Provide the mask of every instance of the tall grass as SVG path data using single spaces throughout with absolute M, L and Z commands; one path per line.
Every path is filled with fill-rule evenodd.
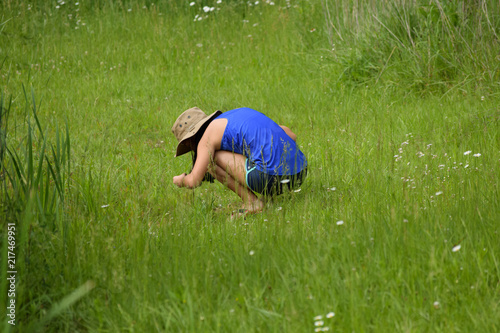
M 70 173 L 70 144 L 68 123 L 63 133 L 56 127 L 54 145 L 46 137 L 47 129 L 43 130 L 37 114 L 37 105 L 33 88 L 30 97 L 24 92 L 26 106 L 24 116 L 26 124 L 9 123 L 9 118 L 16 116 L 12 114 L 12 98 L 5 100 L 3 93 L 0 99 L 0 160 L 1 198 L 0 211 L 3 231 L 7 230 L 7 223 L 14 223 L 16 228 L 15 240 L 15 268 L 7 269 L 6 263 L 2 268 L 2 307 L 6 306 L 7 287 L 6 270 L 17 271 L 17 293 L 16 297 L 18 319 L 21 315 L 22 304 L 30 304 L 38 298 L 37 293 L 44 278 L 39 275 L 41 267 L 38 249 L 46 246 L 47 238 L 60 237 L 63 241 L 61 250 L 66 251 L 69 222 L 65 214 L 66 208 L 64 204 L 65 195 L 68 191 L 68 177 Z M 2 237 L 2 256 L 7 259 L 7 238 Z M 15 133 L 19 130 L 18 126 L 27 133 L 22 136 L 20 141 L 16 141 Z M 10 326 L 5 324 L 4 329 L 9 330 Z
M 223 0 L 222 5 L 215 2 L 134 1 L 34 2 L 1 1 L 0 76 L 4 93 L 2 100 L 2 221 L 14 221 L 22 227 L 19 240 L 18 325 L 12 330 L 62 332 L 86 331 L 189 332 L 299 332 L 316 330 L 314 316 L 323 315 L 323 326 L 333 331 L 498 331 L 500 284 L 498 229 L 499 212 L 498 163 L 500 157 L 497 64 L 493 54 L 498 54 L 497 5 L 493 2 L 474 2 L 482 11 L 468 12 L 463 2 L 378 2 L 284 1 L 252 3 Z M 260 110 L 298 134 L 299 144 L 309 159 L 309 174 L 301 190 L 278 197 L 260 214 L 231 221 L 231 211 L 240 206 L 237 197 L 219 184 L 206 184 L 192 192 L 174 187 L 171 176 L 190 170 L 190 159 L 173 159 L 176 142 L 169 129 L 180 112 L 195 105 L 206 111 L 247 106 Z
M 452 89 L 459 89 L 463 86 L 477 86 L 479 82 L 488 82 L 495 90 L 500 77 L 500 70 L 497 59 L 500 46 L 499 32 L 500 22 L 500 8 L 498 1 L 434 1 L 321 1 L 326 23 L 326 29 L 331 47 L 331 62 L 343 69 L 340 80 L 363 83 L 369 81 L 378 83 L 381 79 L 395 85 L 403 84 L 417 91 L 446 93 Z

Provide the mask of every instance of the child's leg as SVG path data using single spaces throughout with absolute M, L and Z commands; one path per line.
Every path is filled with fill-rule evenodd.
M 225 151 L 216 151 L 215 156 L 215 167 L 208 171 L 218 180 L 218 181 L 225 185 L 238 195 L 243 201 L 247 210 L 251 211 L 260 211 L 264 207 L 263 203 L 248 187 L 246 183 L 246 172 L 245 163 L 246 159 L 243 155 Z

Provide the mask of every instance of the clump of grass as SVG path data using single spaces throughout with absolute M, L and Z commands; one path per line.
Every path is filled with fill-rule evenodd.
M 13 117 L 12 98 L 6 99 L 2 93 L 0 100 L 0 172 L 1 188 L 0 215 L 2 229 L 6 229 L 9 222 L 16 226 L 15 243 L 15 270 L 18 276 L 16 301 L 18 316 L 21 316 L 22 304 L 30 304 L 37 301 L 36 291 L 44 279 L 39 273 L 45 270 L 46 258 L 38 257 L 54 236 L 62 238 L 63 252 L 66 245 L 68 233 L 68 220 L 66 216 L 65 197 L 69 190 L 69 176 L 71 172 L 69 126 L 65 123 L 65 131 L 61 131 L 56 126 L 54 144 L 48 137 L 48 126 L 44 131 L 37 113 L 41 103 L 37 105 L 33 88 L 29 99 L 24 88 L 26 124 L 17 125 L 25 130 L 26 134 L 18 141 L 15 135 L 11 135 L 14 126 L 9 126 L 9 118 Z M 42 318 L 41 326 L 58 314 L 81 296 L 79 291 L 78 295 L 64 301 L 46 316 Z M 6 246 L 2 246 L 2 256 L 7 257 Z M 2 280 L 2 290 L 5 290 L 5 279 Z M 4 277 L 6 265 L 1 268 Z M 5 244 L 6 238 L 2 238 L 0 243 Z M 22 326 L 27 323 L 21 323 L 18 318 L 17 323 Z M 4 293 L 1 300 L 5 304 Z
M 326 29 L 331 47 L 331 59 L 340 66 L 342 73 L 339 78 L 343 82 L 361 83 L 385 81 L 394 84 L 402 84 L 421 92 L 446 92 L 474 82 L 483 82 L 493 84 L 500 79 L 499 67 L 493 65 L 500 49 L 500 41 L 497 30 L 500 22 L 498 2 L 483 0 L 474 2 L 464 1 L 397 1 L 387 1 L 355 3 L 348 1 L 322 1 L 325 12 Z

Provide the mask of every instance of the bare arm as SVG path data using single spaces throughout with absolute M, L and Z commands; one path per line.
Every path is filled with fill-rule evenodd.
M 210 142 L 210 135 L 206 135 L 206 132 L 201 139 L 198 145 L 197 150 L 197 158 L 191 174 L 182 174 L 173 178 L 173 183 L 179 187 L 186 187 L 192 189 L 200 186 L 207 171 L 210 163 L 215 153 L 215 149 L 214 145 Z
M 284 130 L 287 135 L 295 141 L 296 141 L 297 137 L 297 135 L 290 130 L 287 126 L 281 125 L 279 126 Z

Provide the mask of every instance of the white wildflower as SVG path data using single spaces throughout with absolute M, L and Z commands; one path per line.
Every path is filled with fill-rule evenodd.
M 333 312 L 329 312 L 326 316 L 326 318 L 331 318 L 335 316 L 335 313 Z
M 461 244 L 457 245 L 452 248 L 452 252 L 457 252 L 461 249 L 461 245 L 459 245 Z
M 253 256 L 255 253 L 252 249 L 249 253 L 250 256 Z
M 472 151 L 469 150 L 469 151 L 464 152 L 464 155 L 469 155 Z
M 475 157 L 479 157 L 482 155 L 479 153 L 475 154 L 472 155 Z
M 316 321 L 315 324 L 315 326 L 323 326 L 324 324 L 324 322 L 320 320 L 321 321 Z
M 314 321 L 318 321 L 323 319 L 322 315 L 317 315 L 319 316 L 314 317 Z
M 338 225 L 343 225 L 344 223 L 344 221 L 340 220 L 335 223 Z

